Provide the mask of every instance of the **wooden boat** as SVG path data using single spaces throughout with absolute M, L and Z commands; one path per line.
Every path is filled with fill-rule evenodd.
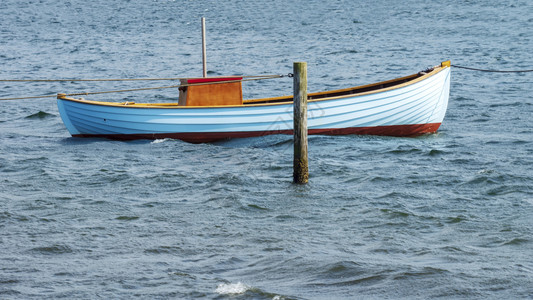
M 120 140 L 173 138 L 195 143 L 208 142 L 224 139 L 262 136 L 273 134 L 292 134 L 293 122 L 293 109 L 292 96 L 247 100 L 242 101 L 242 89 L 240 77 L 215 77 L 183 80 L 178 103 L 161 103 L 103 102 L 72 98 L 59 93 L 57 103 L 60 114 L 65 125 L 73 137 L 100 137 Z M 355 134 L 397 136 L 414 136 L 436 132 L 443 120 L 448 104 L 450 84 L 450 62 L 446 61 L 435 67 L 412 75 L 378 83 L 343 89 L 308 94 L 308 134 L 339 135 Z

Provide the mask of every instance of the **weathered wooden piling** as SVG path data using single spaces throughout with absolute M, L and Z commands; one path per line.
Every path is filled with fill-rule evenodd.
M 294 150 L 293 173 L 293 183 L 304 184 L 308 182 L 309 173 L 308 168 L 308 148 L 307 137 L 308 133 L 307 126 L 307 62 L 294 62 L 293 67 L 293 73 L 294 113 Z

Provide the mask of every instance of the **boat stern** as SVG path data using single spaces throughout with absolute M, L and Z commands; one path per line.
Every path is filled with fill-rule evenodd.
M 58 110 L 60 114 L 62 120 L 67 129 L 72 136 L 76 135 L 81 133 L 72 123 L 66 110 L 65 103 L 66 94 L 58 94 L 57 97 L 57 102 Z

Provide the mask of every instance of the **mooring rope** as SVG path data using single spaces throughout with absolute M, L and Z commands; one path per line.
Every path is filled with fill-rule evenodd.
M 143 88 L 127 89 L 106 91 L 92 92 L 83 92 L 77 93 L 61 94 L 64 96 L 71 96 L 92 95 L 114 93 L 128 92 L 139 91 L 174 88 L 177 88 L 191 86 L 205 85 L 236 82 L 249 81 L 280 78 L 286 77 L 290 77 L 290 74 L 286 75 L 268 75 L 246 76 L 241 77 L 246 79 L 239 80 L 233 80 L 219 81 L 188 84 L 172 85 L 168 86 L 152 87 Z M 53 95 L 48 95 L 34 96 L 22 97 L 4 98 L 0 98 L 0 101 L 33 99 L 57 97 L 57 93 Z M 210 79 L 209 77 L 205 79 Z
M 95 82 L 116 81 L 162 81 L 179 80 L 184 78 L 133 78 L 131 79 L 0 79 L 0 82 L 79 82 Z
M 518 73 L 533 72 L 533 69 L 527 70 L 501 70 L 483 69 L 475 68 L 462 66 L 456 65 L 451 65 L 452 67 L 469 70 L 485 72 L 505 73 Z
M 108 79 L 99 78 L 95 79 L 0 79 L 0 82 L 74 82 L 78 81 L 83 82 L 97 82 L 102 81 L 100 82 L 113 81 L 173 81 L 185 79 L 191 79 L 189 78 L 120 78 Z M 257 75 L 253 76 L 227 76 L 230 77 L 240 77 L 250 79 L 259 78 L 263 79 L 276 78 L 286 76 L 284 75 Z

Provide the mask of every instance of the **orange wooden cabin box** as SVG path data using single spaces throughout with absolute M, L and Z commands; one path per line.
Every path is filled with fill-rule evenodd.
M 215 77 L 213 78 L 204 78 L 182 79 L 181 83 L 184 87 L 180 87 L 179 102 L 179 106 L 210 106 L 233 105 L 243 105 L 242 90 L 242 77 Z

